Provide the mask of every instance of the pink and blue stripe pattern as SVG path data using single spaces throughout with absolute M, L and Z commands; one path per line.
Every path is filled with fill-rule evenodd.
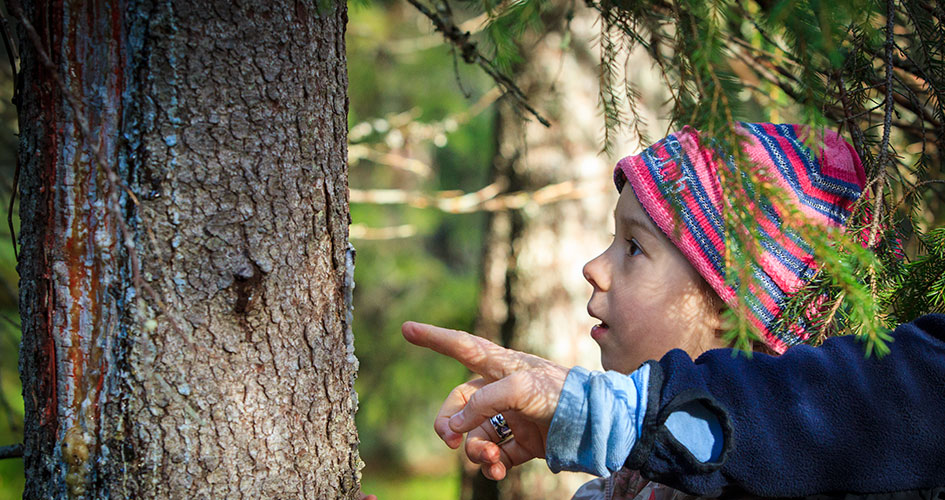
M 737 301 L 738 280 L 726 287 L 725 250 L 722 193 L 719 177 L 719 167 L 739 176 L 750 198 L 756 198 L 746 168 L 735 165 L 731 157 L 723 163 L 715 150 L 700 141 L 700 133 L 691 127 L 670 135 L 636 155 L 625 158 L 616 165 L 614 176 L 619 191 L 627 182 L 649 215 L 726 303 L 733 304 Z M 865 173 L 856 151 L 839 135 L 829 129 L 814 134 L 806 127 L 788 124 L 740 123 L 736 128 L 742 139 L 742 157 L 754 167 L 762 169 L 768 179 L 775 182 L 810 223 L 831 227 L 843 227 L 865 185 Z M 814 276 L 818 267 L 810 245 L 794 230 L 784 225 L 783 219 L 770 202 L 762 200 L 753 208 L 763 215 L 757 219 L 761 253 L 751 265 L 746 304 L 753 325 L 767 345 L 779 353 L 809 338 L 808 324 L 799 317 L 790 328 L 775 329 L 785 302 Z

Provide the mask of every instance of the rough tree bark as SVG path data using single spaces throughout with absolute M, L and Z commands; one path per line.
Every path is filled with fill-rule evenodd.
M 25 457 L 27 498 L 353 498 L 359 488 L 353 380 L 356 369 L 350 326 L 353 255 L 347 242 L 345 2 L 252 1 L 88 0 L 25 4 L 19 35 L 22 60 L 20 84 L 21 312 L 23 331 L 21 366 L 26 410 Z
M 493 213 L 489 219 L 483 255 L 483 274 L 476 333 L 509 347 L 538 354 L 568 366 L 578 365 L 600 369 L 599 350 L 588 334 L 594 322 L 585 311 L 591 288 L 582 275 L 583 264 L 604 250 L 614 229 L 612 213 L 618 196 L 612 182 L 612 160 L 601 154 L 603 122 L 598 104 L 598 79 L 599 49 L 594 39 L 600 23 L 598 13 L 579 5 L 574 6 L 569 47 L 562 48 L 568 5 L 566 1 L 548 14 L 542 39 L 528 41 L 515 80 L 553 124 L 547 129 L 535 121 L 526 121 L 512 103 L 498 107 L 493 181 L 507 185 L 509 190 L 532 192 L 555 185 L 568 194 L 564 201 Z M 593 477 L 585 474 L 567 473 L 552 475 L 541 460 L 513 470 L 506 479 L 498 483 L 488 480 L 467 463 L 463 497 L 477 500 L 569 498 L 579 485 Z M 633 80 L 650 92 L 660 85 L 656 78 L 648 75 L 646 54 L 633 54 L 630 67 L 639 72 Z M 661 125 L 654 115 L 659 103 L 639 103 L 640 111 L 656 125 Z M 617 151 L 633 150 L 639 141 L 624 134 Z

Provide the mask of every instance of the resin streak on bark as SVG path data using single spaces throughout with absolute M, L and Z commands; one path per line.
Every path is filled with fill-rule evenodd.
M 43 154 L 21 159 L 25 177 L 31 177 L 30 186 L 23 186 L 23 199 L 34 205 L 44 221 L 22 226 L 24 233 L 35 232 L 24 245 L 23 258 L 37 264 L 41 286 L 24 290 L 22 302 L 31 315 L 42 311 L 45 321 L 23 329 L 36 340 L 24 341 L 24 347 L 43 348 L 46 366 L 34 385 L 25 384 L 47 441 L 29 449 L 26 468 L 43 467 L 48 477 L 43 492 L 27 489 L 27 495 L 83 497 L 96 477 L 92 466 L 102 454 L 101 415 L 105 384 L 110 368 L 105 354 L 120 314 L 120 299 L 108 294 L 123 272 L 116 225 L 106 212 L 107 180 L 96 153 L 117 170 L 126 61 L 122 6 L 120 2 L 92 1 L 78 9 L 59 2 L 38 2 L 29 14 L 46 47 L 62 85 L 56 84 L 48 68 L 39 63 L 23 70 L 38 75 L 31 85 L 38 98 L 38 123 L 25 123 L 22 153 L 37 147 Z M 77 111 L 67 101 L 65 91 L 77 97 L 82 105 Z M 78 123 L 85 122 L 91 134 L 84 135 Z M 45 450 L 46 459 L 38 462 L 37 451 Z M 33 271 L 21 271 L 26 282 Z M 29 134 L 39 128 L 43 134 Z
M 125 62 L 122 4 L 98 1 L 89 3 L 85 11 L 65 12 L 62 18 L 64 36 L 61 44 L 52 43 L 51 47 L 59 47 L 60 73 L 66 87 L 75 96 L 84 96 L 82 109 L 66 108 L 61 149 L 57 158 L 56 186 L 53 204 L 54 221 L 51 251 L 54 308 L 52 328 L 56 339 L 59 363 L 58 385 L 60 397 L 59 419 L 62 456 L 66 466 L 66 485 L 71 496 L 78 496 L 88 492 L 94 460 L 101 452 L 100 420 L 102 391 L 108 369 L 104 352 L 118 322 L 118 304 L 107 292 L 118 280 L 121 266 L 117 246 L 120 236 L 113 220 L 108 208 L 110 195 L 117 195 L 117 187 L 111 187 L 99 159 L 117 166 Z M 84 137 L 72 115 L 78 111 L 87 123 L 92 137 Z

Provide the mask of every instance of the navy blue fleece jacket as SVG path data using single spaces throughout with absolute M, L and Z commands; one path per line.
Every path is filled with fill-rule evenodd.
M 841 492 L 864 494 L 930 488 L 945 485 L 945 314 L 925 316 L 895 329 L 891 353 L 882 358 L 864 356 L 863 345 L 853 337 L 833 337 L 819 347 L 795 346 L 779 357 L 756 354 L 750 360 L 727 349 L 711 350 L 694 361 L 682 350 L 671 351 L 658 362 L 648 362 L 648 379 L 639 392 L 643 400 L 625 410 L 642 416 L 642 420 L 617 433 L 599 426 L 601 406 L 590 399 L 577 404 L 589 422 L 577 440 L 576 456 L 586 455 L 596 433 L 625 438 L 604 440 L 605 455 L 613 455 L 615 445 L 630 450 L 623 466 L 637 470 L 650 479 L 702 497 L 744 493 L 773 497 L 802 496 Z M 721 429 L 721 448 L 706 461 L 699 461 L 666 425 L 667 417 L 696 403 L 716 416 Z M 549 464 L 553 469 L 570 468 L 557 457 L 565 447 L 561 445 L 562 428 L 581 429 L 581 422 L 564 425 L 556 412 L 549 435 Z M 611 408 L 617 408 L 633 399 L 620 392 L 616 398 L 609 396 Z M 633 434 L 627 447 L 626 431 Z M 589 425 L 596 411 L 596 425 Z

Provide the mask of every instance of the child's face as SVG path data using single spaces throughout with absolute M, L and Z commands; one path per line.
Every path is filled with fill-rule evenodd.
M 600 255 L 584 265 L 584 276 L 593 287 L 593 293 L 587 307 L 589 314 L 603 322 L 591 329 L 591 336 L 600 345 L 602 365 L 606 369 L 629 373 L 649 359 L 658 359 L 673 348 L 682 348 L 694 357 L 709 349 L 724 346 L 717 334 L 720 324 L 720 313 L 723 303 L 683 255 L 650 219 L 628 185 L 622 191 L 615 210 L 616 225 L 613 243 Z

